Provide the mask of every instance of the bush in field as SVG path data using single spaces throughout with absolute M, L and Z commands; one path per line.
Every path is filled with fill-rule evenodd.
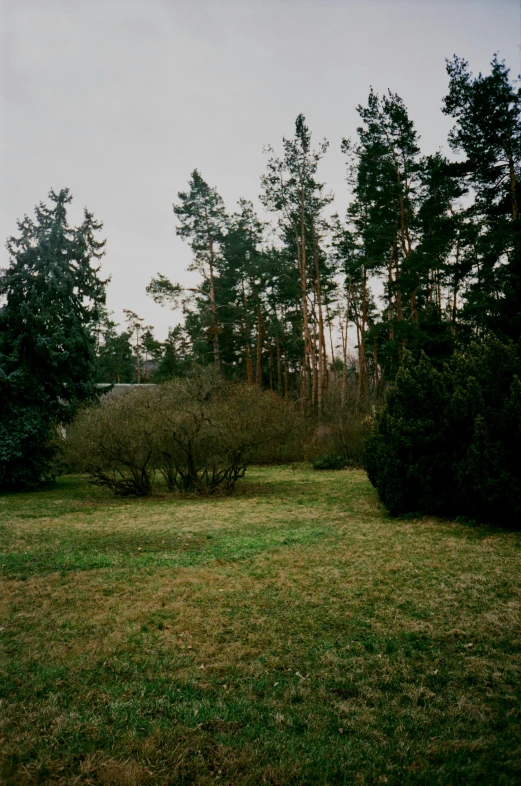
M 145 496 L 151 492 L 154 475 L 154 455 L 153 436 L 156 428 L 155 421 L 154 396 L 151 388 L 138 389 L 116 397 L 109 397 L 99 404 L 81 411 L 67 432 L 65 460 L 69 469 L 88 473 L 95 484 L 106 486 L 116 493 L 122 495 Z
M 159 473 L 170 490 L 201 493 L 230 492 L 251 462 L 256 448 L 275 440 L 283 439 L 293 428 L 293 408 L 273 393 L 261 391 L 258 387 L 227 383 L 211 372 L 198 371 L 188 377 L 146 389 L 138 389 L 117 398 L 109 398 L 98 407 L 84 411 L 75 423 L 68 439 L 68 456 L 75 466 L 88 472 L 95 483 L 102 484 L 121 494 L 147 495 Z
M 213 492 L 218 489 L 230 491 L 252 461 L 255 449 L 274 441 L 283 439 L 291 431 L 293 418 L 292 407 L 270 392 L 264 392 L 255 386 L 231 384 L 219 379 L 212 373 L 199 372 L 190 377 L 165 384 L 159 389 L 157 403 L 157 428 L 155 434 L 156 465 L 164 476 L 169 488 L 184 491 Z
M 424 355 L 417 364 L 410 356 L 406 359 L 387 398 L 386 406 L 378 416 L 366 447 L 366 466 L 370 479 L 391 514 L 415 512 L 470 516 L 509 526 L 521 522 L 521 477 L 518 469 L 521 463 L 521 351 L 512 343 L 502 343 L 495 338 L 483 344 L 472 346 L 465 355 L 457 355 L 439 372 Z
M 346 465 L 346 461 L 344 455 L 332 455 L 326 454 L 312 461 L 313 468 L 319 470 L 342 470 Z

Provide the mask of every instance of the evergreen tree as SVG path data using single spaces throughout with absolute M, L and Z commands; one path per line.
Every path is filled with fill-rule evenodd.
M 380 98 L 371 88 L 366 106 L 357 108 L 363 124 L 358 129 L 358 143 L 354 144 L 349 140 L 343 140 L 342 148 L 348 157 L 348 178 L 352 185 L 355 197 L 349 216 L 359 249 L 371 274 L 381 274 L 385 281 L 385 307 L 379 325 L 373 329 L 371 340 L 378 345 L 378 357 L 386 377 L 394 377 L 404 349 L 417 329 L 419 321 L 418 306 L 419 275 L 415 263 L 414 252 L 417 242 L 417 221 L 419 178 L 419 150 L 417 133 L 401 98 L 390 92 Z
M 128 309 L 124 309 L 125 319 L 128 324 L 128 331 L 132 339 L 133 350 L 136 363 L 136 380 L 137 384 L 140 384 L 142 380 L 142 357 L 143 347 L 142 342 L 143 324 L 143 318 L 138 316 L 136 313 Z
M 323 252 L 322 245 L 327 224 L 324 218 L 324 209 L 332 200 L 332 196 L 324 193 L 324 184 L 319 182 L 316 177 L 319 163 L 328 148 L 327 140 L 323 140 L 316 151 L 311 148 L 311 134 L 302 114 L 296 118 L 294 139 L 283 139 L 283 157 L 279 159 L 271 148 L 266 173 L 262 179 L 263 193 L 261 198 L 266 208 L 279 216 L 280 239 L 286 248 L 288 256 L 293 259 L 294 271 L 293 276 L 298 281 L 302 331 L 303 357 L 300 366 L 300 395 L 305 407 L 311 404 L 313 408 L 320 409 L 323 396 L 328 384 L 329 368 L 326 344 L 323 286 L 328 273 L 326 256 Z
M 263 386 L 263 367 L 262 358 L 266 335 L 265 293 L 268 282 L 266 263 L 266 255 L 262 249 L 264 226 L 257 217 L 252 203 L 247 200 L 241 199 L 238 204 L 239 210 L 231 216 L 228 231 L 222 243 L 223 262 L 218 286 L 223 307 L 222 312 L 223 330 L 227 347 L 228 363 L 237 365 L 238 376 L 251 384 L 255 381 L 259 386 Z
M 71 420 L 79 404 L 96 396 L 95 331 L 100 308 L 105 298 L 105 282 L 99 278 L 99 267 L 91 263 L 103 256 L 104 242 L 95 238 L 102 225 L 85 209 L 83 222 L 77 227 L 70 227 L 67 221 L 67 206 L 72 200 L 69 189 L 49 193 L 50 206 L 40 203 L 35 209 L 35 220 L 26 216 L 18 223 L 19 237 L 9 237 L 7 244 L 11 264 L 0 276 L 0 294 L 6 301 L 0 309 L 0 488 L 31 487 L 52 472 L 51 463 L 55 449 L 51 444 L 57 425 Z
M 509 69 L 494 56 L 490 75 L 473 77 L 466 61 L 456 56 L 446 64 L 450 80 L 448 93 L 444 100 L 443 111 L 457 121 L 450 134 L 449 141 L 452 149 L 465 154 L 467 160 L 452 164 L 452 172 L 455 178 L 466 185 L 474 196 L 474 201 L 467 214 L 475 225 L 475 260 L 471 285 L 467 295 L 467 311 L 482 330 L 494 330 L 515 338 L 521 336 L 521 217 L 519 212 L 521 197 L 521 89 L 509 82 Z
M 152 375 L 152 381 L 158 383 L 170 380 L 176 377 L 182 377 L 188 374 L 193 366 L 194 357 L 191 342 L 184 325 L 178 325 L 173 328 L 170 328 L 167 339 L 161 345 L 157 360 L 157 368 Z
M 176 233 L 188 241 L 193 253 L 193 262 L 188 269 L 200 273 L 202 281 L 200 287 L 183 289 L 180 285 L 171 283 L 169 279 L 159 274 L 146 289 L 158 303 L 169 303 L 173 308 L 178 307 L 184 291 L 195 293 L 198 297 L 201 308 L 197 310 L 203 317 L 203 323 L 197 326 L 198 331 L 204 331 L 211 343 L 214 363 L 217 372 L 221 373 L 221 354 L 219 336 L 221 331 L 218 310 L 219 306 L 216 295 L 216 281 L 221 265 L 221 246 L 226 230 L 228 220 L 223 201 L 216 189 L 209 186 L 197 170 L 193 170 L 188 191 L 178 193 L 179 204 L 173 206 L 174 212 L 180 223 L 176 228 Z M 191 315 L 193 324 L 194 311 Z
M 519 345 L 490 338 L 481 343 L 471 345 L 464 354 L 457 354 L 438 371 L 424 353 L 417 362 L 408 352 L 388 395 L 385 409 L 378 415 L 366 447 L 366 464 L 369 476 L 384 503 L 393 514 L 424 513 L 447 515 L 468 515 L 506 526 L 519 526 L 521 521 L 521 481 L 518 468 L 521 462 L 521 353 Z
M 111 318 L 104 308 L 102 316 L 98 323 L 97 330 L 97 346 L 96 353 L 97 383 L 130 383 L 134 380 L 136 372 L 136 365 L 131 344 L 132 330 L 117 331 L 118 325 Z
M 147 325 L 142 328 L 141 337 L 141 344 L 143 363 L 143 381 L 146 383 L 150 381 L 150 378 L 154 373 L 158 366 L 163 354 L 163 346 L 161 342 L 157 340 L 153 334 L 153 326 Z
M 356 343 L 358 350 L 358 370 L 357 403 L 365 410 L 369 403 L 369 360 L 367 354 L 367 334 L 374 321 L 376 308 L 370 286 L 374 265 L 368 253 L 365 241 L 365 231 L 367 227 L 367 218 L 365 206 L 356 200 L 350 205 L 348 212 L 349 228 L 343 226 L 338 216 L 333 217 L 332 257 L 340 273 L 344 276 L 344 290 L 346 294 L 346 320 L 341 329 L 347 331 L 347 322 L 353 322 L 356 330 Z M 347 340 L 343 348 L 343 397 L 345 400 L 348 376 Z M 378 387 L 378 364 L 373 375 L 374 387 Z

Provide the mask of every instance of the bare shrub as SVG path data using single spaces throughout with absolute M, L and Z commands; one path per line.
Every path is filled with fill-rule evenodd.
M 218 491 L 230 492 L 254 458 L 256 448 L 284 439 L 293 426 L 292 407 L 273 394 L 252 386 L 227 383 L 208 372 L 200 371 L 186 379 L 176 380 L 161 386 L 156 414 L 157 426 L 154 437 L 156 448 L 156 465 L 163 475 L 170 489 L 211 493 Z
M 154 449 L 152 439 L 154 429 L 153 404 L 154 395 L 150 389 L 137 389 L 118 397 L 108 398 L 101 404 L 82 410 L 67 432 L 65 459 L 69 466 L 89 474 L 93 483 L 106 486 L 119 495 L 146 496 L 151 492 L 154 476 Z
M 115 493 L 142 496 L 150 493 L 157 474 L 162 475 L 169 490 L 203 493 L 231 492 L 254 458 L 256 450 L 270 443 L 283 441 L 295 427 L 296 417 L 292 406 L 274 394 L 252 386 L 227 383 L 210 371 L 198 370 L 188 377 L 145 389 L 137 389 L 117 398 L 108 398 L 99 405 L 81 413 L 70 430 L 67 441 L 67 459 L 69 464 L 90 474 L 93 482 L 111 488 Z
M 339 464 L 340 456 L 348 465 L 362 466 L 364 458 L 364 451 L 365 441 L 370 429 L 372 418 L 369 406 L 361 407 L 356 395 L 356 388 L 350 388 L 346 391 L 342 390 L 341 385 L 333 383 L 325 395 L 323 403 L 323 410 L 315 428 L 314 434 L 309 447 L 309 458 L 315 463 L 320 463 L 320 459 L 327 457 L 336 457 Z

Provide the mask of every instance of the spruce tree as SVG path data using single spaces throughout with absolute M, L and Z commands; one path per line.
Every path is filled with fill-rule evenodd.
M 37 485 L 41 479 L 52 474 L 53 442 L 57 426 L 70 421 L 80 404 L 96 396 L 95 331 L 100 308 L 105 298 L 105 282 L 99 278 L 99 266 L 95 262 L 103 256 L 104 242 L 96 239 L 96 234 L 103 226 L 85 209 L 83 222 L 77 227 L 68 226 L 67 207 L 72 200 L 69 189 L 49 193 L 50 206 L 40 203 L 35 209 L 35 220 L 26 216 L 18 223 L 19 235 L 6 241 L 11 263 L 0 276 L 0 294 L 6 301 L 0 309 L 0 488 L 21 488 Z
M 136 366 L 131 344 L 132 330 L 118 330 L 118 324 L 110 318 L 110 314 L 102 308 L 102 314 L 97 326 L 96 335 L 96 355 L 97 379 L 98 383 L 130 383 L 135 379 Z

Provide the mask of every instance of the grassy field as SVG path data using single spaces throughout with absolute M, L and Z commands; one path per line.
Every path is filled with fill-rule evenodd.
M 0 497 L 1 570 L 0 621 L 0 776 L 6 784 L 461 784 L 512 784 L 521 782 L 520 668 L 521 664 L 521 537 L 517 534 L 439 520 L 389 519 L 381 509 L 363 471 L 317 472 L 304 468 L 264 468 L 251 470 L 233 498 L 118 500 L 79 477 L 62 478 L 53 490 Z

